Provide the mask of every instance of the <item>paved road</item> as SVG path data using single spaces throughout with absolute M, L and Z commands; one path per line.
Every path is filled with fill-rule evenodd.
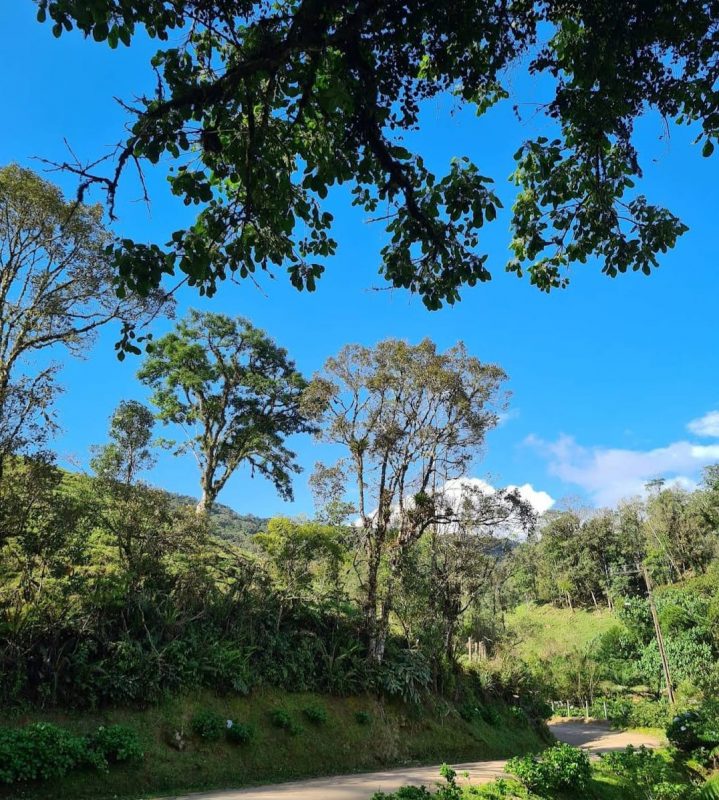
M 399 768 L 380 772 L 322 778 L 247 789 L 216 791 L 184 795 L 173 800 L 368 800 L 375 791 L 392 792 L 401 786 L 410 784 L 432 786 L 438 779 L 439 766 Z M 628 745 L 656 747 L 661 743 L 654 737 L 642 733 L 616 732 L 601 724 L 573 721 L 552 724 L 551 728 L 557 739 L 585 748 L 593 753 L 599 753 L 614 749 L 622 749 Z M 453 765 L 460 775 L 465 772 L 469 773 L 468 778 L 461 779 L 470 783 L 486 783 L 502 775 L 506 760 L 496 760 Z

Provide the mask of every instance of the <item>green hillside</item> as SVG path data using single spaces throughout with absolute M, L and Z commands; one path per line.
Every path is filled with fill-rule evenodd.
M 585 649 L 600 636 L 621 623 L 617 615 L 605 608 L 594 610 L 583 609 L 571 610 L 550 605 L 538 605 L 531 603 L 518 606 L 506 616 L 507 635 L 503 646 L 524 660 L 547 659 L 565 656 L 574 651 Z

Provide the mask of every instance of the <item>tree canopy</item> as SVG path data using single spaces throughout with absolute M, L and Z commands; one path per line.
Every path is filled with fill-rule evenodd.
M 374 0 L 282 0 L 272 3 L 261 0 L 37 0 L 39 21 L 50 20 L 55 37 L 75 28 L 108 46 L 130 45 L 140 29 L 164 44 L 152 59 L 157 89 L 127 106 L 130 132 L 104 162 L 64 164 L 81 176 L 80 193 L 95 183 L 106 189 L 111 216 L 126 167 L 169 160 L 171 191 L 187 204 L 201 206 L 193 224 L 175 231 L 166 244 L 119 240 L 113 250 L 123 284 L 146 293 L 167 274 L 179 274 L 208 295 L 228 276 L 245 278 L 260 269 L 287 268 L 293 285 L 311 290 L 337 248 L 326 198 L 333 185 L 348 184 L 355 205 L 384 221 L 387 235 L 379 269 L 390 285 L 418 293 L 430 310 L 458 300 L 460 287 L 491 279 L 479 237 L 482 225 L 495 219 L 500 202 L 485 168 L 460 152 L 440 175 L 404 143 L 406 135 L 419 127 L 423 103 L 444 93 L 483 116 L 497 101 L 512 101 L 511 88 L 517 71 L 541 77 L 544 96 L 536 112 L 550 121 L 551 134 L 528 139 L 516 154 L 510 269 L 546 291 L 566 284 L 569 266 L 596 256 L 609 277 L 632 269 L 649 273 L 686 228 L 676 216 L 635 190 L 643 169 L 633 136 L 637 117 L 652 109 L 666 120 L 693 125 L 705 156 L 712 154 L 719 129 L 719 91 L 716 87 L 719 1 L 482 0 L 378 2 Z
M 314 378 L 305 395 L 305 402 L 322 411 L 321 440 L 344 448 L 344 457 L 332 467 L 318 465 L 315 486 L 325 485 L 334 500 L 346 494 L 354 501 L 364 556 L 362 581 L 365 598 L 366 632 L 371 656 L 382 661 L 388 624 L 394 598 L 394 584 L 407 555 L 426 532 L 438 525 L 480 528 L 506 521 L 514 512 L 515 503 L 490 502 L 469 492 L 457 503 L 444 491 L 447 480 L 461 478 L 479 454 L 488 430 L 497 423 L 496 411 L 501 404 L 500 386 L 505 376 L 499 367 L 471 357 L 461 343 L 441 354 L 428 339 L 415 346 L 390 338 L 371 348 L 351 344 L 327 361 L 322 374 Z M 380 571 L 386 562 L 390 572 L 383 583 Z
M 306 383 L 284 350 L 275 344 L 265 332 L 256 328 L 246 320 L 192 310 L 170 333 L 150 344 L 147 358 L 137 376 L 155 391 L 152 398 L 161 421 L 181 426 L 185 439 L 178 443 L 177 452 L 192 451 L 200 468 L 202 494 L 198 510 L 208 510 L 232 474 L 243 462 L 272 481 L 282 497 L 292 497 L 291 475 L 299 471 L 294 454 L 286 445 L 285 437 L 312 429 L 299 407 Z
M 140 350 L 129 341 L 136 336 L 129 328 L 158 314 L 166 301 L 162 294 L 151 292 L 147 298 L 118 295 L 116 276 L 111 261 L 103 251 L 110 237 L 103 225 L 101 208 L 65 200 L 59 189 L 30 170 L 14 165 L 0 168 L 0 469 L 3 456 L 42 442 L 53 427 L 52 402 L 58 389 L 56 378 L 60 366 L 51 360 L 59 348 L 79 357 L 84 354 L 98 329 L 112 322 L 122 325 L 126 348 Z

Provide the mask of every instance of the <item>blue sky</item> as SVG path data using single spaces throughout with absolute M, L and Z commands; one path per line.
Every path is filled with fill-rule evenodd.
M 673 128 L 668 136 L 656 119 L 641 122 L 637 135 L 645 171 L 642 188 L 652 201 L 668 205 L 691 228 L 651 277 L 633 274 L 609 280 L 595 263 L 574 268 L 569 289 L 545 295 L 503 270 L 509 238 L 506 212 L 484 233 L 483 242 L 495 280 L 464 292 L 459 306 L 429 313 L 418 300 L 399 290 L 385 290 L 377 273 L 383 229 L 366 221 L 341 192 L 331 197 L 340 249 L 314 294 L 296 293 L 282 273 L 262 281 L 262 291 L 249 284 L 224 286 L 211 301 L 202 300 L 189 290 L 180 295 L 180 310 L 194 306 L 249 317 L 290 351 L 302 371 L 309 375 L 346 342 L 372 343 L 390 336 L 416 341 L 428 335 L 444 348 L 460 339 L 482 360 L 499 362 L 510 376 L 511 413 L 489 437 L 485 457 L 472 473 L 497 485 L 529 485 L 556 498 L 576 497 L 589 504 L 603 504 L 637 492 L 648 478 L 665 474 L 691 486 L 703 464 L 719 461 L 719 417 L 705 416 L 719 408 L 718 366 L 716 196 L 719 161 L 703 159 L 691 144 L 692 131 Z M 154 45 L 143 41 L 115 51 L 74 34 L 55 41 L 48 27 L 35 22 L 32 0 L 17 0 L 0 7 L 6 38 L 0 54 L 0 86 L 5 120 L 0 137 L 0 164 L 14 161 L 41 169 L 33 157 L 67 159 L 64 138 L 82 158 L 94 157 L 118 139 L 126 118 L 112 98 L 130 99 L 153 85 L 147 64 Z M 467 155 L 497 181 L 498 192 L 509 207 L 513 191 L 506 179 L 512 168 L 512 154 L 524 138 L 537 134 L 530 103 L 541 99 L 542 87 L 524 84 L 518 73 L 516 89 L 527 121 L 517 122 L 508 104 L 479 121 L 470 112 L 454 113 L 448 100 L 435 101 L 424 109 L 422 130 L 410 142 L 441 173 L 452 156 Z M 55 445 L 63 461 L 86 467 L 90 445 L 104 441 L 108 417 L 120 399 L 147 397 L 133 376 L 140 361 L 116 362 L 112 349 L 115 331 L 105 332 L 85 361 L 68 361 L 62 375 L 65 391 L 58 405 L 63 430 Z M 282 502 L 268 483 L 239 472 L 219 499 L 240 511 L 261 514 L 312 513 L 306 480 L 315 460 L 332 455 L 305 437 L 293 442 L 305 471 L 296 481 L 296 502 Z M 168 232 L 188 221 L 187 211 L 168 196 L 161 172 L 149 175 L 153 202 L 150 208 L 137 201 L 138 189 L 128 184 L 120 199 L 117 232 L 162 244 Z M 196 495 L 197 475 L 192 461 L 163 455 L 150 478 L 162 487 Z M 70 194 L 75 190 L 72 178 L 53 176 Z

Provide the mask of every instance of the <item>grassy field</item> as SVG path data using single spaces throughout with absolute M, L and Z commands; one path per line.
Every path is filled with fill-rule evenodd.
M 593 611 L 560 609 L 549 605 L 537 606 L 530 603 L 518 607 L 506 616 L 506 623 L 511 641 L 512 652 L 524 659 L 550 659 L 585 647 L 595 638 L 619 623 L 617 616 L 605 609 Z
M 16 725 L 41 720 L 57 723 L 80 733 L 89 732 L 101 724 L 120 723 L 134 727 L 141 735 L 146 755 L 143 764 L 113 766 L 107 774 L 85 771 L 69 775 L 62 780 L 20 788 L 0 789 L 0 798 L 26 798 L 36 800 L 55 798 L 106 800 L 110 798 L 144 798 L 212 788 L 226 788 L 306 777 L 373 770 L 410 763 L 432 763 L 502 757 L 540 749 L 544 745 L 539 735 L 498 706 L 500 717 L 494 726 L 483 721 L 465 722 L 452 707 L 442 701 L 420 707 L 394 703 L 382 703 L 371 697 L 337 698 L 298 693 L 290 695 L 267 691 L 254 693 L 251 697 L 215 697 L 206 693 L 167 701 L 163 706 L 143 711 L 116 710 L 93 714 L 37 713 L 0 717 L 0 723 Z M 191 735 L 189 721 L 197 711 L 209 708 L 238 722 L 251 724 L 255 729 L 255 738 L 246 745 L 204 742 Z M 294 735 L 273 726 L 269 715 L 276 708 L 285 709 L 303 730 Z M 304 717 L 303 708 L 318 703 L 324 706 L 328 715 L 326 723 L 313 724 Z M 187 733 L 187 748 L 180 752 L 167 743 L 177 729 Z M 370 715 L 369 724 L 359 724 L 355 715 L 360 710 Z

